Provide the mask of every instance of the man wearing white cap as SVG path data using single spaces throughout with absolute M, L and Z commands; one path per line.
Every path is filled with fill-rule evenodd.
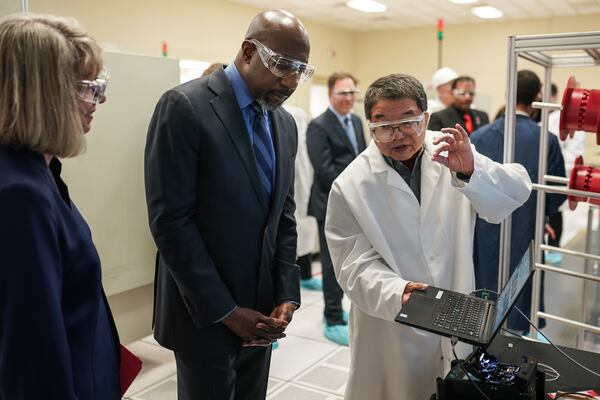
M 444 67 L 437 70 L 432 77 L 431 86 L 437 91 L 438 97 L 437 99 L 430 99 L 428 102 L 428 111 L 431 113 L 445 109 L 447 107 L 455 101 L 452 92 L 452 81 L 459 76 L 452 68 Z

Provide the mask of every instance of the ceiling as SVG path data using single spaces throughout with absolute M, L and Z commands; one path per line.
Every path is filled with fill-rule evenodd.
M 446 25 L 472 23 L 485 21 L 471 14 L 470 9 L 474 6 L 489 5 L 500 9 L 505 15 L 496 21 L 510 20 L 519 20 L 535 18 L 564 17 L 600 13 L 600 0 L 479 0 L 474 4 L 454 4 L 447 0 L 376 0 L 387 5 L 387 12 L 368 14 L 345 7 L 345 0 L 230 0 L 236 3 L 243 4 L 263 9 L 285 9 L 304 19 L 353 31 L 368 31 L 429 26 L 435 26 L 438 18 L 442 17 Z

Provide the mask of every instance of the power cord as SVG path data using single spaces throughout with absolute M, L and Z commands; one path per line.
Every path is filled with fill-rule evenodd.
M 528 321 L 528 323 L 543 337 L 559 352 L 573 363 L 588 372 L 600 378 L 600 374 L 592 370 L 578 362 L 571 357 L 553 343 L 548 338 L 547 336 L 542 333 L 524 313 L 517 307 L 514 308 Z
M 571 357 L 558 347 L 536 326 L 533 323 L 517 306 L 514 307 L 541 336 L 548 341 L 549 344 L 566 358 L 579 367 L 592 374 L 600 378 L 600 374 L 583 365 Z M 458 358 L 455 351 L 455 345 L 458 340 L 456 337 L 452 337 L 451 340 L 453 354 L 456 360 L 465 374 L 471 382 L 481 394 L 484 398 L 489 399 L 475 383 L 467 372 L 462 363 Z M 550 375 L 546 381 L 553 381 L 558 379 L 560 375 L 555 369 L 548 365 L 538 362 L 538 366 L 543 367 L 545 375 Z M 594 399 L 595 397 L 584 393 L 570 392 L 559 392 L 558 396 L 554 398 L 557 399 L 572 394 Z M 497 295 L 498 293 L 492 290 L 486 289 L 477 289 L 474 293 L 482 292 L 487 293 L 492 293 Z M 501 330 L 520 338 L 522 336 L 507 329 L 501 328 Z
M 451 337 L 451 345 L 453 354 L 462 371 L 472 384 L 483 397 L 483 398 L 487 400 L 491 400 L 479 387 L 473 380 L 470 375 L 466 370 L 462 362 L 457 356 L 455 349 L 455 346 L 459 338 L 455 337 Z
M 560 378 L 560 374 L 552 367 L 546 364 L 539 362 L 537 363 L 538 369 L 541 367 L 543 368 L 542 373 L 543 371 L 546 377 L 545 381 L 548 382 L 556 381 Z
M 554 381 L 560 378 L 560 374 L 552 367 L 546 364 L 539 362 L 537 364 L 539 369 L 540 366 L 546 377 L 545 381 L 548 382 Z M 500 329 L 516 337 L 521 338 L 523 337 L 521 335 L 507 329 L 503 328 Z
M 570 392 L 556 392 L 558 393 L 556 397 L 555 396 L 555 400 L 570 395 L 581 397 L 591 398 L 592 399 L 596 399 L 597 397 L 590 395 L 586 393 Z

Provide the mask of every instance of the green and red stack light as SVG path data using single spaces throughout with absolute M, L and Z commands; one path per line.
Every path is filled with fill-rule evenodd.
M 443 36 L 444 22 L 442 18 L 438 18 L 437 23 L 437 28 L 438 50 L 438 69 L 442 67 L 442 54 Z

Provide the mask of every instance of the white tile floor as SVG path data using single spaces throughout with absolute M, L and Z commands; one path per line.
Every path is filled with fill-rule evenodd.
M 273 352 L 267 400 L 342 400 L 347 380 L 350 355 L 348 348 L 336 345 L 323 337 L 323 303 L 322 292 L 302 291 L 302 306 L 297 312 L 287 332 L 288 337 L 280 341 L 280 347 Z M 137 400 L 176 400 L 176 371 L 174 358 L 171 352 L 163 348 L 150 336 L 129 345 L 131 351 L 141 357 L 144 363 L 143 370 L 126 394 L 126 399 Z M 581 309 L 581 296 L 564 296 L 572 285 L 556 274 L 547 274 L 546 283 L 546 302 L 549 312 L 577 319 Z M 580 250 L 582 233 L 581 229 L 585 228 L 587 220 L 586 206 L 581 204 L 575 212 L 565 211 L 565 228 L 563 234 L 563 245 L 568 244 Z M 550 321 L 545 331 L 556 344 L 574 346 L 576 330 Z M 313 264 L 314 273 L 319 274 L 320 266 L 318 262 Z M 566 256 L 563 265 L 567 268 L 571 261 Z M 349 309 L 349 302 L 344 298 L 344 309 Z
M 340 346 L 327 340 L 323 335 L 323 297 L 322 292 L 309 291 L 302 289 L 302 307 L 295 313 L 294 318 L 286 332 L 288 336 L 279 342 L 279 348 L 273 351 L 268 389 L 268 400 L 342 400 L 347 380 L 350 355 L 347 347 Z M 172 352 L 159 346 L 151 335 L 126 347 L 143 360 L 143 369 L 125 395 L 126 400 L 176 400 L 176 371 L 175 362 Z M 320 275 L 320 263 L 316 261 L 313 265 L 313 274 Z M 344 309 L 349 310 L 349 301 L 344 298 Z

